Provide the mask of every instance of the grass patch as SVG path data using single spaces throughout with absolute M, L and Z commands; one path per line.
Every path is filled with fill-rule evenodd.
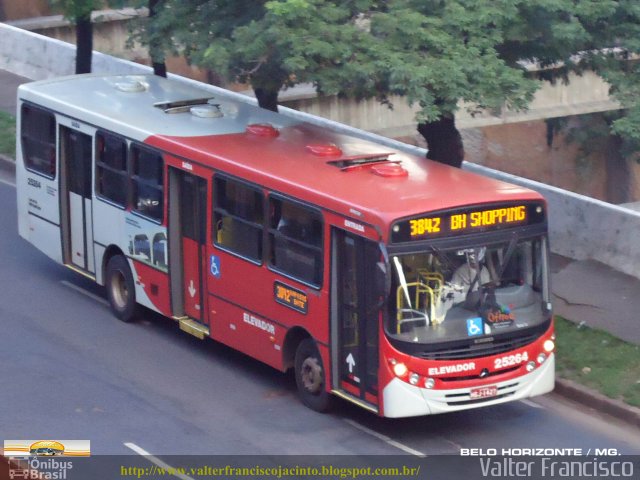
M 2 154 L 15 158 L 16 152 L 16 145 L 15 141 L 16 131 L 16 119 L 8 113 L 0 111 L 0 154 Z
M 631 405 L 640 407 L 640 346 L 625 342 L 601 330 L 594 329 L 584 326 L 580 326 L 561 317 L 556 316 L 557 352 L 557 375 L 562 378 L 572 380 L 602 393 L 608 397 L 621 400 Z

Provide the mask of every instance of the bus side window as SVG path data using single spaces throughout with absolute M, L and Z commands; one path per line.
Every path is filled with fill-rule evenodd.
M 133 164 L 133 210 L 145 216 L 153 219 L 162 223 L 163 217 L 164 198 L 163 191 L 163 160 L 161 154 L 155 151 L 136 144 L 132 144 L 131 149 L 131 156 Z
M 216 176 L 214 183 L 214 205 L 213 238 L 215 244 L 241 256 L 258 262 L 262 261 L 262 245 L 264 217 L 263 208 L 264 201 L 262 192 L 256 188 L 237 181 L 220 176 Z
M 98 132 L 96 136 L 96 181 L 95 190 L 98 195 L 122 207 L 126 207 L 128 198 L 128 188 L 127 145 L 125 140 L 119 136 L 103 132 Z
M 322 236 L 323 226 L 322 217 L 319 212 L 299 204 L 275 197 L 271 197 L 270 202 L 270 210 L 271 214 L 269 239 L 270 247 L 270 265 L 277 271 L 315 286 L 320 286 L 322 282 Z
M 56 125 L 55 116 L 51 113 L 41 109 L 27 105 L 22 105 L 20 126 L 23 157 L 26 168 L 40 174 L 52 179 L 56 177 Z

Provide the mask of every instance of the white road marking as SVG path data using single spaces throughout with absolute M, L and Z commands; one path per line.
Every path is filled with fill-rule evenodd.
M 90 298 L 104 305 L 109 306 L 108 301 L 103 298 L 88 291 L 69 282 L 63 279 L 60 283 L 69 288 Z
M 533 408 L 540 409 L 545 409 L 545 407 L 530 400 L 526 399 L 523 399 L 519 401 L 524 404 Z
M 379 439 L 392 446 L 412 455 L 420 457 L 426 457 L 427 455 L 423 453 L 394 440 L 386 435 L 379 433 L 364 426 L 350 419 L 344 419 L 345 422 L 358 429 L 372 436 Z
M 171 466 L 160 459 L 152 455 L 148 452 L 142 448 L 135 444 L 130 442 L 125 442 L 124 445 L 128 448 L 132 450 L 136 453 L 142 456 L 147 460 L 164 470 L 167 476 L 172 476 L 167 472 L 174 472 L 172 475 L 183 480 L 193 480 L 192 478 L 184 474 L 178 472 L 176 468 Z

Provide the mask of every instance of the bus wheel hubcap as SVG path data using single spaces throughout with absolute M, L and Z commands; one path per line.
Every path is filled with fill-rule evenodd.
M 308 357 L 303 361 L 301 372 L 302 382 L 306 390 L 312 393 L 319 393 L 322 385 L 322 369 L 317 359 L 312 357 Z
M 116 271 L 113 277 L 112 286 L 112 294 L 116 304 L 119 308 L 123 308 L 126 306 L 128 299 L 128 292 L 124 275 L 121 271 Z

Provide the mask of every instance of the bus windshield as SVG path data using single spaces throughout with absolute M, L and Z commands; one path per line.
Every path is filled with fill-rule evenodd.
M 547 279 L 547 261 L 546 242 L 544 238 L 521 240 L 514 236 L 503 243 L 445 250 L 432 248 L 425 252 L 391 256 L 392 284 L 386 333 L 392 337 L 402 341 L 423 344 L 464 340 L 477 337 L 512 332 L 538 325 L 548 320 L 550 312 Z

